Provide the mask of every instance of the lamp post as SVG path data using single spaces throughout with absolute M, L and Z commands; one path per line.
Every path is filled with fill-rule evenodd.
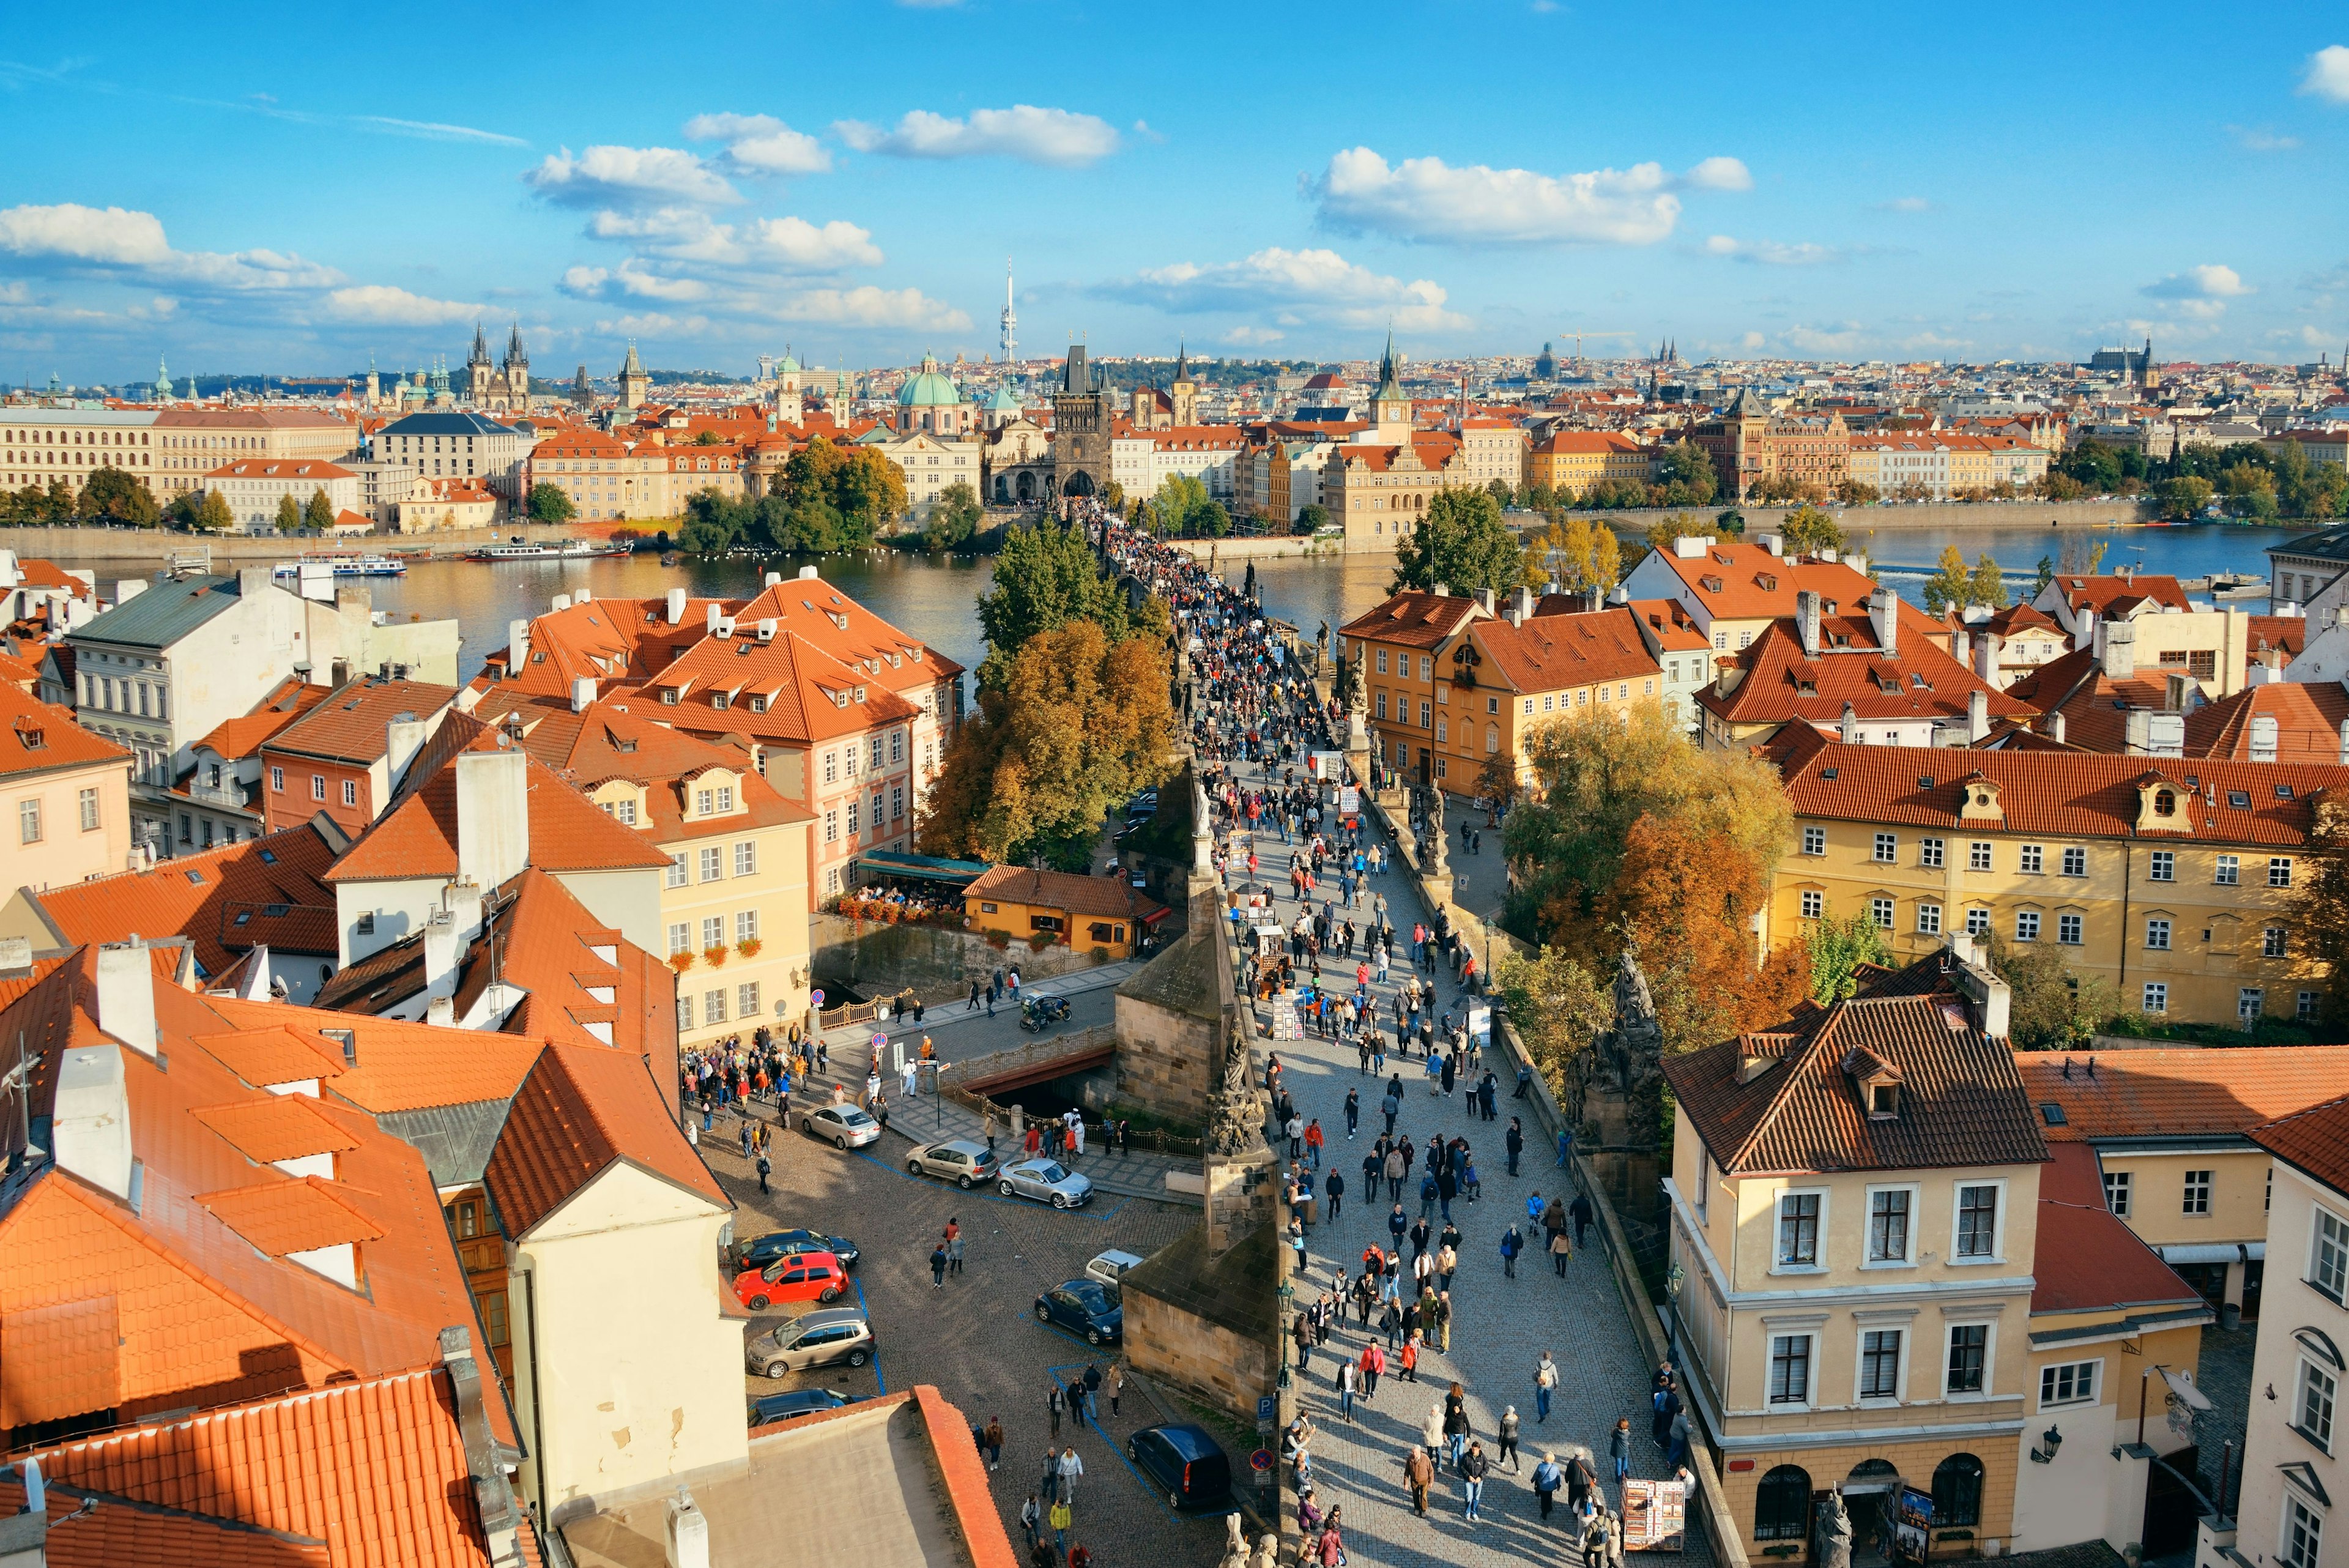
M 1279 1320 L 1281 1327 L 1281 1357 L 1277 1377 L 1277 1387 L 1285 1392 L 1290 1386 L 1290 1350 L 1292 1324 L 1288 1308 L 1297 1291 L 1290 1279 L 1285 1277 L 1278 1284 L 1276 1293 L 1279 1302 Z
M 1685 1282 L 1685 1271 L 1676 1260 L 1670 1268 L 1666 1282 L 1671 1321 L 1668 1330 L 1667 1357 L 1677 1370 L 1681 1365 L 1677 1345 L 1679 1321 L 1677 1303 Z

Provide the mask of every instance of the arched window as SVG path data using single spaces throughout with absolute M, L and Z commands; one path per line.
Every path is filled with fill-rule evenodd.
M 1959 1453 L 1945 1459 L 1935 1470 L 1932 1482 L 1933 1522 L 1938 1527 L 1979 1524 L 1984 1469 L 1982 1460 L 1970 1454 Z
M 1777 1465 L 1761 1479 L 1756 1496 L 1754 1539 L 1765 1541 L 1806 1539 L 1808 1533 L 1811 1480 L 1806 1471 L 1795 1465 Z

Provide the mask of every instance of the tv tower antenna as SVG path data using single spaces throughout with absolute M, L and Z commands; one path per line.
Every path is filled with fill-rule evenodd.
M 999 349 L 1002 360 L 1008 365 L 1016 359 L 1016 331 L 1017 320 L 1013 299 L 1013 287 L 1010 258 L 1007 257 L 1007 273 L 1006 303 L 1000 315 Z

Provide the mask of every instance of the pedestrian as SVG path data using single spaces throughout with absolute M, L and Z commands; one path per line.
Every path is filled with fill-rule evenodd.
M 1312 1168 L 1320 1168 L 1322 1152 L 1326 1142 L 1326 1137 L 1317 1116 L 1309 1123 L 1302 1137 L 1308 1160 Z
M 957 1276 L 963 1274 L 964 1239 L 957 1219 L 951 1217 L 944 1232 L 949 1273 Z
M 1061 1501 L 1064 1506 L 1072 1502 L 1074 1480 L 1084 1473 L 1082 1463 L 1072 1446 L 1063 1448 L 1057 1465 Z
M 769 1178 L 772 1169 L 771 1158 L 762 1150 L 757 1157 L 756 1165 L 760 1190 L 762 1195 L 770 1193 Z
M 1413 1512 L 1423 1519 L 1427 1514 L 1428 1496 L 1433 1477 L 1433 1466 L 1427 1449 L 1414 1446 L 1409 1451 L 1404 1460 L 1405 1480 L 1411 1495 Z
M 1557 1136 L 1557 1155 L 1555 1163 L 1559 1168 L 1570 1168 L 1574 1133 L 1570 1127 L 1562 1127 Z
M 1506 1407 L 1498 1425 L 1498 1449 L 1495 1462 L 1507 1462 L 1514 1474 L 1522 1468 L 1518 1453 L 1520 1418 L 1513 1405 Z
M 1056 1378 L 1053 1382 L 1048 1399 L 1048 1410 L 1050 1418 L 1050 1435 L 1055 1440 L 1060 1437 L 1062 1417 L 1066 1410 L 1066 1397 L 1064 1388 Z
M 1485 1481 L 1489 1469 L 1489 1462 L 1479 1442 L 1472 1441 L 1460 1460 L 1460 1470 L 1463 1478 L 1465 1506 L 1464 1516 L 1468 1521 L 1479 1521 L 1479 1507 Z
M 1689 1448 L 1689 1422 L 1685 1408 L 1674 1413 L 1668 1429 L 1669 1449 L 1665 1462 L 1667 1469 L 1677 1469 L 1688 1455 Z
M 991 1416 L 983 1432 L 984 1444 L 988 1450 L 989 1471 L 997 1469 L 999 1465 L 1000 1452 L 1006 1438 L 999 1420 L 997 1417 Z
M 1349 1140 L 1356 1137 L 1361 1112 L 1360 1096 L 1357 1090 L 1350 1089 L 1344 1106 L 1344 1113 Z
M 1651 1439 L 1660 1449 L 1667 1447 L 1672 1418 L 1681 1412 L 1681 1400 L 1668 1379 L 1652 1395 Z
M 1516 1262 L 1523 1248 L 1524 1237 L 1514 1221 L 1505 1232 L 1499 1244 L 1506 1277 L 1516 1278 Z
M 1019 1511 L 1020 1524 L 1031 1549 L 1039 1542 L 1042 1514 L 1037 1495 L 1031 1491 Z
M 1049 1521 L 1053 1533 L 1055 1549 L 1065 1557 L 1068 1542 L 1068 1534 L 1072 1523 L 1072 1511 L 1068 1501 L 1064 1498 L 1054 1501 L 1050 1511 Z
M 1563 1483 L 1565 1475 L 1557 1462 L 1554 1452 L 1546 1451 L 1540 1463 L 1536 1466 L 1532 1474 L 1532 1484 L 1537 1499 L 1540 1518 L 1547 1520 L 1550 1517 L 1556 1494 Z
M 1550 1233 L 1549 1251 L 1553 1262 L 1556 1277 L 1565 1278 L 1571 1255 L 1571 1242 L 1567 1231 L 1562 1229 Z
M 1559 1383 L 1559 1373 L 1551 1353 L 1545 1349 L 1537 1363 L 1535 1373 L 1537 1424 L 1546 1423 L 1550 1408 L 1553 1395 Z
M 1341 1173 L 1333 1166 L 1325 1176 L 1324 1188 L 1329 1206 L 1329 1220 L 1332 1223 L 1336 1222 L 1340 1214 L 1345 1189 L 1345 1183 Z
M 1631 1439 L 1630 1424 L 1628 1417 L 1619 1419 L 1609 1437 L 1609 1451 L 1615 1480 L 1619 1484 L 1627 1478 Z
M 1353 1418 L 1353 1406 L 1357 1386 L 1357 1367 L 1351 1360 L 1341 1360 L 1336 1370 L 1336 1381 L 1339 1397 L 1339 1408 L 1340 1418 L 1351 1424 Z
M 1520 1118 L 1512 1116 L 1505 1138 L 1508 1174 L 1513 1178 L 1520 1175 L 1519 1163 L 1524 1145 Z
M 1303 1125 L 1301 1119 L 1293 1113 L 1287 1116 L 1283 1131 L 1288 1145 L 1288 1158 L 1292 1163 L 1301 1158 L 1303 1143 Z
M 1578 1193 L 1569 1210 L 1574 1227 L 1576 1246 L 1583 1245 L 1588 1230 L 1593 1221 L 1593 1210 L 1587 1194 Z
M 942 1242 L 935 1247 L 929 1261 L 934 1281 L 934 1289 L 942 1289 L 948 1261 L 946 1246 Z
M 1361 1391 L 1365 1399 L 1374 1399 L 1380 1376 L 1385 1370 L 1385 1352 L 1376 1341 L 1372 1340 L 1365 1345 L 1360 1363 Z
M 1448 1448 L 1449 1459 L 1456 1468 L 1459 1464 L 1472 1428 L 1465 1409 L 1464 1387 L 1455 1380 L 1447 1392 L 1444 1404 L 1444 1436 Z
M 1405 1339 L 1398 1354 L 1400 1376 L 1402 1380 L 1417 1383 L 1416 1371 L 1419 1356 L 1420 1341 L 1417 1334 L 1413 1333 Z
M 1578 1447 L 1572 1452 L 1566 1468 L 1566 1477 L 1570 1508 L 1578 1512 L 1584 1511 L 1598 1488 L 1597 1479 L 1585 1456 L 1585 1450 Z
M 1124 1378 L 1122 1363 L 1113 1363 L 1106 1380 L 1113 1419 L 1119 1416 Z
M 1042 1496 L 1047 1505 L 1056 1500 L 1059 1494 L 1058 1452 L 1048 1443 L 1045 1452 L 1040 1487 Z
M 1444 1428 L 1444 1407 L 1441 1399 L 1431 1404 L 1429 1413 L 1421 1428 L 1420 1435 L 1424 1450 L 1432 1460 L 1444 1451 L 1446 1441 Z

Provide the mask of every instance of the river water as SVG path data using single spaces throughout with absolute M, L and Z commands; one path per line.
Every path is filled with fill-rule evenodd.
M 484 564 L 451 559 L 414 564 L 403 579 L 367 579 L 375 607 L 395 615 L 458 619 L 460 636 L 460 679 L 470 680 L 491 652 L 504 647 L 510 620 L 545 612 L 554 596 L 586 587 L 596 597 L 652 597 L 681 584 L 697 596 L 748 597 L 757 591 L 765 570 L 794 576 L 803 565 L 890 621 L 974 670 L 985 653 L 975 611 L 975 597 L 988 586 L 991 559 L 876 550 L 861 556 L 698 562 L 664 568 L 654 556 Z M 2104 542 L 2103 571 L 2124 566 L 2190 578 L 2224 571 L 2267 576 L 2266 548 L 2307 530 L 2206 524 L 2189 527 L 2122 526 L 2064 531 L 2012 527 L 1959 533 L 1920 529 L 1854 531 L 1848 545 L 1870 557 L 1871 572 L 1914 601 L 1942 548 L 1954 544 L 1970 564 L 1984 551 L 1997 558 L 2012 585 L 2027 584 L 2043 555 L 2062 564 L 2068 546 L 2084 566 L 2088 548 Z M 1376 605 L 1388 591 L 1393 564 L 1386 557 L 1354 556 L 1257 561 L 1267 610 L 1311 636 L 1324 621 L 1334 629 Z M 101 568 L 100 578 L 120 574 L 118 566 Z

